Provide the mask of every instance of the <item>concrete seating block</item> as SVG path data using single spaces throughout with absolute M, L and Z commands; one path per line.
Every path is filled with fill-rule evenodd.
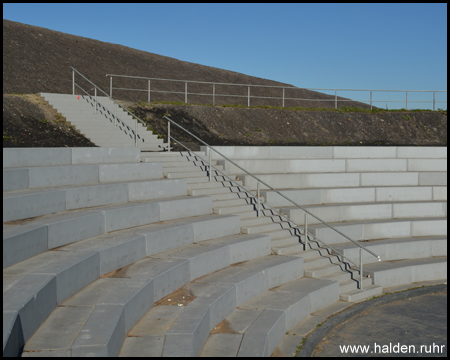
M 179 196 L 186 196 L 186 179 L 165 179 L 163 180 L 154 180 L 138 182 L 134 182 L 128 183 L 128 201 L 134 201 L 165 198 Z
M 237 215 L 227 215 L 229 216 L 214 217 L 203 220 L 196 221 L 192 222 L 193 229 L 194 235 L 194 242 L 198 242 L 215 238 L 238 234 L 240 233 L 240 217 Z
M 3 294 L 3 310 L 19 314 L 14 319 L 13 323 L 11 317 L 4 319 L 4 327 L 6 319 L 6 324 L 9 328 L 7 332 L 15 336 L 9 340 L 9 336 L 6 340 L 4 330 L 4 345 L 10 341 L 15 341 L 19 340 L 23 337 L 24 342 L 28 341 L 33 334 L 51 313 L 57 304 L 56 278 L 50 274 L 28 275 Z M 17 331 L 12 329 L 18 325 Z M 20 322 L 20 325 L 15 323 Z
M 430 241 L 430 256 L 447 256 L 447 236 L 443 237 L 445 238 L 437 239 Z
M 73 148 L 70 148 L 71 152 L 71 163 L 75 165 L 76 164 L 97 164 L 114 163 L 128 163 L 132 162 L 139 163 L 140 161 L 140 148 L 136 147 L 118 148 L 88 148 L 77 147 Z
M 132 180 L 136 181 L 143 180 L 158 179 L 163 177 L 162 170 L 162 163 L 134 163 L 130 164 L 99 164 L 99 182 L 114 182 Z
M 117 203 L 123 203 L 129 201 L 127 184 L 103 184 L 101 185 L 87 186 L 65 189 L 66 197 L 66 210 L 78 209 L 80 208 L 114 204 Z
M 448 200 L 447 199 L 447 187 L 441 186 L 433 186 L 432 191 L 433 200 L 444 201 Z
M 440 171 L 436 172 L 420 172 L 419 175 L 419 185 L 438 186 L 447 186 L 447 172 L 445 171 Z
M 98 165 L 80 165 L 78 166 L 63 166 L 41 167 L 33 167 L 29 168 L 29 188 L 33 188 L 52 187 L 79 184 L 98 183 L 99 179 L 98 170 Z
M 179 218 L 211 214 L 212 212 L 212 198 L 209 196 L 200 196 L 196 198 L 196 204 L 194 208 L 191 203 L 184 198 L 177 199 L 173 199 L 166 201 L 160 201 L 160 221 L 166 221 L 174 219 Z M 171 196 L 182 196 L 180 195 L 174 194 Z M 194 199 L 194 196 L 189 199 Z M 177 182 L 178 185 L 178 179 Z
M 360 174 L 361 178 L 361 186 L 415 186 L 419 185 L 419 173 L 415 172 L 367 172 Z
M 397 147 L 397 158 L 425 158 L 429 159 L 438 158 L 447 158 L 447 147 Z
M 269 235 L 247 235 L 244 237 L 239 235 L 237 236 L 230 236 L 223 238 L 215 240 L 214 243 L 219 244 L 223 243 L 228 245 L 229 250 L 230 254 L 230 264 L 234 264 L 250 260 L 269 255 L 271 252 L 271 240 Z
M 368 187 L 370 188 L 347 188 L 325 189 L 321 189 L 321 203 L 342 203 L 365 202 L 375 202 L 375 188 Z
M 29 169 L 25 168 L 26 169 L 17 168 L 19 169 L 3 169 L 3 192 L 18 190 L 27 189 L 29 188 Z
M 412 221 L 411 225 L 412 236 L 431 236 L 435 235 L 438 236 L 443 235 L 447 235 L 447 219 L 441 219 L 439 220 L 424 220 Z
M 345 168 L 346 164 L 344 159 L 303 159 L 299 160 L 284 160 L 286 164 L 285 167 L 285 173 L 318 173 L 345 172 Z M 259 163 L 259 161 L 254 161 L 255 163 Z M 262 166 L 265 162 L 261 162 Z M 277 161 L 281 162 L 280 160 Z
M 393 220 L 395 221 L 385 222 L 369 223 L 363 224 L 363 240 L 377 239 L 390 238 L 395 238 L 406 237 L 411 236 L 411 222 L 409 221 Z M 356 240 L 360 240 L 358 237 Z
M 111 207 L 104 211 L 105 222 L 105 231 L 109 232 L 129 228 L 140 226 L 160 221 L 160 211 L 158 202 L 147 202 L 149 203 L 135 204 L 122 204 Z
M 415 264 L 413 267 L 413 277 L 415 282 L 428 281 L 442 279 L 447 279 L 447 258 L 441 258 L 436 258 L 424 259 L 422 265 L 420 262 Z
M 356 147 L 338 146 L 333 146 L 333 158 L 343 158 L 372 159 L 385 159 L 396 158 L 396 147 L 368 147 L 360 146 Z
M 338 243 L 349 242 L 349 240 L 333 230 L 327 227 L 320 225 L 311 225 L 308 229 L 309 233 L 310 232 L 323 242 L 330 245 Z M 364 235 L 364 225 L 360 223 L 358 224 L 340 225 L 336 227 L 338 230 L 348 236 L 355 241 L 363 239 Z
M 48 248 L 47 237 L 48 239 L 47 226 L 31 224 L 27 226 L 17 227 L 12 226 L 9 228 L 4 226 L 3 235 L 3 268 L 6 268 L 17 263 L 47 250 Z
M 46 166 L 69 165 L 71 164 L 71 148 L 3 148 L 3 168 L 21 167 L 40 166 Z
M 447 171 L 447 159 L 408 159 L 408 171 Z
M 66 194 L 65 190 L 54 190 L 50 191 L 42 191 L 34 193 L 33 192 L 25 194 L 11 193 L 3 196 L 3 222 L 7 222 L 15 220 L 35 217 L 52 213 L 60 212 L 66 210 Z
M 432 187 L 427 187 L 423 186 L 419 187 L 406 187 L 376 187 L 376 201 L 386 202 L 401 201 L 428 201 L 432 200 Z
M 384 159 L 346 159 L 346 172 L 357 172 L 380 171 L 407 171 L 407 159 Z
M 17 357 L 21 356 L 21 350 L 24 347 L 25 343 L 22 330 L 21 322 L 19 319 L 18 313 L 15 311 L 7 311 L 3 310 L 3 357 Z
M 86 323 L 72 346 L 72 356 L 118 356 L 125 334 L 125 319 L 123 307 L 119 305 L 98 305 L 93 312 Z
M 255 321 L 245 333 L 240 347 L 238 353 L 238 357 L 243 357 L 270 356 L 277 346 L 283 337 L 285 332 L 285 314 L 283 311 L 269 310 L 265 310 Z
M 315 190 L 285 190 L 280 192 L 297 203 L 307 205 L 318 204 L 322 204 L 322 190 L 319 189 Z M 261 191 L 261 196 L 263 196 L 268 204 L 275 207 L 284 206 L 292 206 L 293 204 L 276 193 L 271 191 Z
M 423 203 L 412 204 L 410 203 L 393 203 L 392 205 L 394 218 L 403 218 L 426 217 L 446 217 L 446 203 L 440 202 L 425 202 Z

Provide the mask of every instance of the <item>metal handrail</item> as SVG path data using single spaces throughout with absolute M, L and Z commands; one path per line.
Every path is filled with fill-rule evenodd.
M 213 96 L 213 106 L 215 103 L 215 97 L 239 97 L 248 98 L 248 106 L 250 106 L 250 98 L 273 99 L 282 100 L 283 106 L 285 100 L 310 101 L 334 101 L 336 110 L 338 101 L 348 101 L 370 103 L 371 109 L 373 103 L 378 102 L 386 103 L 389 102 L 404 102 L 404 100 L 372 100 L 372 92 L 406 92 L 406 110 L 408 110 L 408 103 L 433 103 L 433 110 L 434 112 L 436 103 L 447 103 L 447 101 L 436 101 L 435 96 L 435 92 L 447 92 L 447 90 L 394 90 L 372 89 L 346 89 L 314 88 L 301 88 L 293 86 L 256 85 L 248 84 L 225 83 L 201 81 L 185 80 L 169 79 L 122 75 L 111 74 L 107 74 L 110 78 L 110 94 L 111 98 L 113 89 L 112 82 L 113 77 L 127 78 L 148 80 L 148 89 L 113 88 L 119 90 L 137 91 L 148 92 L 148 100 L 150 103 L 150 92 L 162 93 L 185 94 L 185 101 L 187 104 L 187 95 Z M 285 97 L 285 89 L 332 91 L 336 92 L 335 93 L 334 99 L 311 99 L 291 98 Z M 185 83 L 185 92 L 175 91 L 163 91 L 151 90 L 150 85 L 151 80 L 163 81 L 180 82 Z M 248 87 L 248 95 L 231 95 L 215 94 L 215 85 L 238 86 L 244 86 Z M 267 97 L 250 95 L 250 87 L 273 88 L 283 89 L 283 97 Z M 337 91 L 359 91 L 370 92 L 370 100 L 363 100 L 341 99 L 337 99 Z M 187 93 L 187 87 L 188 83 L 213 85 L 213 93 L 208 94 L 198 93 Z M 408 100 L 408 92 L 433 92 L 433 100 L 414 101 Z
M 75 85 L 77 86 L 84 91 L 87 95 L 92 96 L 84 90 L 81 86 L 75 83 L 75 72 L 78 74 L 92 85 L 94 86 L 95 92 L 95 103 L 99 103 L 96 98 L 97 94 L 97 89 L 107 96 L 110 100 L 114 102 L 115 106 L 122 108 L 126 111 L 133 117 L 136 119 L 135 134 L 135 146 L 137 146 L 138 130 L 137 123 L 138 121 L 144 125 L 145 127 L 147 126 L 144 121 L 143 121 L 124 106 L 120 104 L 100 88 L 78 71 L 74 68 L 70 66 L 73 72 L 73 77 L 72 75 L 73 83 L 73 95 L 75 95 Z M 117 121 L 117 114 L 115 114 L 115 117 Z
M 212 150 L 256 180 L 258 181 L 258 195 L 257 200 L 260 201 L 259 196 L 259 183 L 261 183 L 287 200 L 305 212 L 305 242 L 307 246 L 308 237 L 306 217 L 306 213 L 318 220 L 331 229 L 356 245 L 360 248 L 360 278 L 361 276 L 360 285 L 362 290 L 362 250 L 366 251 L 381 261 L 381 257 L 352 239 L 322 219 L 312 213 L 303 207 L 268 184 L 246 170 L 202 140 L 180 125 L 166 116 L 164 116 L 165 119 L 174 124 L 193 137 L 208 147 L 209 151 L 209 166 L 211 170 L 211 150 Z M 356 266 L 359 267 L 355 263 L 329 245 L 320 240 L 316 236 L 311 234 L 315 239 L 319 241 L 324 245 L 336 252 Z M 269 204 L 269 207 L 298 227 L 300 226 L 285 216 L 285 215 L 274 209 Z M 170 152 L 170 125 L 169 127 L 168 137 L 169 147 Z M 178 143 L 190 151 L 192 151 L 182 144 L 178 140 Z M 215 168 L 218 172 L 223 172 Z M 230 177 L 223 174 L 228 178 Z M 259 215 L 259 209 L 258 211 L 258 217 Z

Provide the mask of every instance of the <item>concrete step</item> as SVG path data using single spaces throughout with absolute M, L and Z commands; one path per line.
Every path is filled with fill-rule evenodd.
M 378 296 L 382 295 L 382 287 L 380 286 L 375 285 L 371 284 L 373 285 L 369 285 L 365 286 L 364 284 L 363 290 L 357 289 L 350 290 L 342 293 L 340 295 L 340 299 L 347 302 L 357 302 L 359 301 L 368 299 L 374 296 Z
M 125 182 L 80 186 L 66 186 L 57 188 L 23 190 L 8 192 L 3 195 L 3 222 L 7 222 L 17 220 L 31 218 L 43 215 L 76 209 L 138 201 L 186 195 L 186 181 L 183 179 L 162 179 L 156 180 Z
M 306 318 L 313 312 L 330 305 L 338 300 L 339 287 L 337 283 L 325 280 L 311 279 L 302 278 L 285 284 L 278 288 L 265 292 L 242 305 L 231 313 L 223 322 L 213 329 L 204 347 L 200 356 L 221 356 L 215 349 L 224 348 L 228 356 L 238 356 L 253 357 L 270 356 L 273 352 L 287 331 Z M 234 337 L 230 338 L 226 337 L 231 330 Z
M 248 211 L 253 210 L 255 209 L 254 205 L 240 205 L 236 206 L 231 206 L 227 207 L 213 208 L 213 213 L 220 214 L 231 214 L 244 212 Z
M 171 179 L 180 178 L 197 178 L 202 176 L 202 173 L 205 178 L 208 178 L 208 172 L 199 170 L 192 169 L 191 171 L 187 172 L 181 172 L 183 173 L 177 172 L 165 172 L 165 170 L 163 170 L 163 171 L 167 178 Z M 212 171 L 211 174 L 215 177 L 222 177 L 223 174 L 226 174 L 226 171 L 222 172 Z
M 288 222 L 271 222 L 269 223 L 256 225 L 248 226 L 242 226 L 242 229 L 243 233 L 249 233 L 247 234 L 256 233 L 261 233 L 267 231 L 272 231 L 284 229 L 290 229 L 290 226 Z M 214 207 L 214 202 L 213 205 Z
M 48 250 L 57 248 L 92 237 L 119 230 L 146 225 L 161 221 L 167 221 L 179 218 L 185 218 L 193 216 L 203 216 L 211 213 L 211 199 L 207 197 L 173 197 L 173 198 L 90 208 L 48 215 L 23 223 L 11 225 L 4 225 L 3 232 L 3 267 L 8 267 Z M 234 226 L 240 227 L 239 219 L 235 219 L 238 223 Z M 222 216 L 213 215 L 218 219 Z
M 202 188 L 188 190 L 188 195 L 196 196 L 201 194 L 202 195 L 224 194 L 228 194 L 232 193 L 237 194 L 244 190 L 246 190 L 232 184 L 232 186 L 221 186 L 216 182 L 210 182 L 208 187 L 200 187 Z M 229 181 L 227 185 L 230 183 Z M 213 184 L 215 185 L 213 188 Z
M 203 182 L 199 183 L 188 183 L 187 187 L 188 191 L 191 190 L 204 189 L 209 188 L 207 189 L 214 188 L 218 189 L 220 188 L 236 186 L 241 186 L 242 183 L 239 181 L 232 182 L 230 181 L 221 181 L 223 182 L 215 181 L 208 182 L 206 183 Z

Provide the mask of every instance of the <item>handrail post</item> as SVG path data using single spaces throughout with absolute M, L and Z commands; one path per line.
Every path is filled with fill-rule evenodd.
M 72 77 L 73 87 L 72 85 L 73 91 L 73 95 L 75 95 L 75 72 L 76 71 L 72 70 Z
M 408 110 L 408 92 L 406 92 L 406 110 Z
M 151 88 L 151 84 L 149 79 L 148 81 L 148 101 L 150 104 L 151 95 L 150 97 Z
M 372 111 L 372 91 L 370 91 L 370 108 Z
M 308 230 L 307 215 L 309 214 L 305 213 L 304 222 L 305 241 L 305 251 L 307 250 L 308 242 L 308 234 L 307 236 L 308 231 L 307 228 Z
M 97 89 L 95 86 L 94 90 L 95 88 L 95 110 L 94 112 L 96 115 L 97 111 Z
M 110 78 L 110 96 L 112 99 L 112 80 L 113 80 L 111 75 Z
M 250 86 L 248 86 L 248 107 L 250 107 Z
M 435 111 L 435 92 L 433 92 L 433 111 Z
M 114 102 L 114 117 L 115 119 L 114 124 L 115 124 L 114 128 L 116 129 L 117 125 L 117 104 L 118 103 Z
M 138 121 L 136 118 L 135 129 L 135 147 L 137 147 L 137 137 L 138 125 Z
M 283 94 L 282 107 L 285 107 L 285 88 L 283 88 Z
M 168 121 L 168 152 L 170 152 L 170 121 Z
M 209 156 L 209 180 L 211 183 L 211 160 L 212 154 L 211 147 L 208 148 Z
M 213 107 L 215 104 L 215 84 L 213 84 Z
M 257 217 L 260 217 L 260 183 L 258 180 L 257 185 Z
M 185 103 L 187 103 L 187 82 L 185 82 Z
M 337 90 L 335 90 L 335 109 L 337 109 Z
M 362 248 L 358 249 L 360 250 L 360 284 L 359 289 L 362 290 L 363 290 L 363 265 L 362 256 L 363 256 L 362 252 Z

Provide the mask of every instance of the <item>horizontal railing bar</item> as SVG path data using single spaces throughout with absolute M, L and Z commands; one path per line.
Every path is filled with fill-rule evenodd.
M 413 92 L 447 92 L 447 90 L 384 90 L 376 89 L 378 90 L 370 89 L 340 89 L 318 88 L 302 88 L 291 86 L 283 86 L 263 85 L 241 84 L 223 83 L 211 82 L 207 82 L 188 80 L 165 79 L 159 78 L 155 78 L 132 76 L 120 75 L 110 74 L 105 75 L 108 76 L 140 79 L 153 80 L 169 81 L 180 82 L 209 84 L 222 85 L 238 86 L 263 87 L 280 88 L 289 89 L 312 90 L 347 91 L 371 91 L 406 92 L 404 91 Z

